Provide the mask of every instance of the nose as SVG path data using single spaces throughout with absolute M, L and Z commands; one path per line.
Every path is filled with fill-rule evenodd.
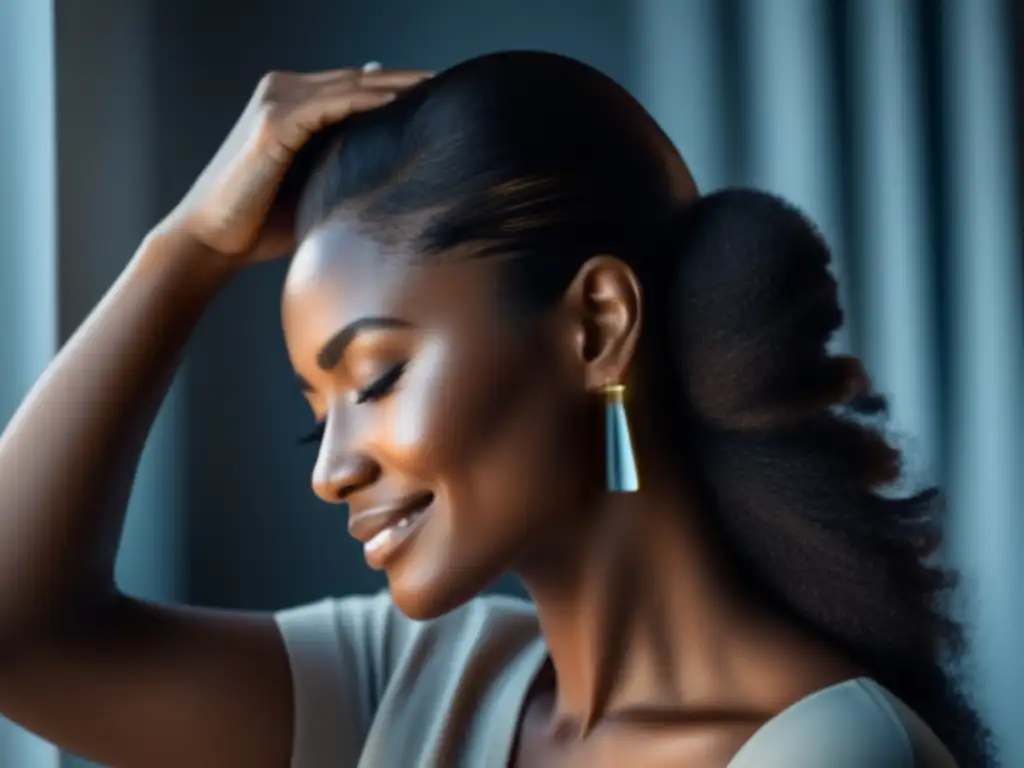
M 327 503 L 344 503 L 353 494 L 374 483 L 380 475 L 380 466 L 365 454 L 352 452 L 339 456 L 321 456 L 314 471 L 312 486 L 317 496 Z

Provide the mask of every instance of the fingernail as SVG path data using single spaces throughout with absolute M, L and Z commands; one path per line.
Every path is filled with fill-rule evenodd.
M 363 65 L 362 70 L 364 72 L 373 72 L 380 71 L 382 67 L 381 63 L 376 61 L 372 61 Z

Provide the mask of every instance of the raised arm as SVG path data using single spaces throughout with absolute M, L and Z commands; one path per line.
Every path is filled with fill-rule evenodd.
M 424 73 L 342 70 L 312 75 L 279 74 L 265 78 L 229 138 L 181 204 L 148 236 L 112 288 L 52 362 L 0 436 L 0 713 L 72 751 L 118 768 L 174 766 L 282 766 L 288 763 L 292 737 L 291 679 L 287 657 L 273 618 L 143 604 L 120 593 L 114 581 L 114 562 L 126 506 L 141 449 L 191 331 L 208 304 L 240 268 L 288 253 L 292 247 L 290 218 L 271 206 L 296 151 L 318 130 L 354 112 L 378 107 L 423 78 Z

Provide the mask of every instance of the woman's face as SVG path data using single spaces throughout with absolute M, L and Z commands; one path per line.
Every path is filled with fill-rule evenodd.
M 415 619 L 437 616 L 471 598 L 504 571 L 517 566 L 585 507 L 594 488 L 595 462 L 588 426 L 594 419 L 574 355 L 570 327 L 557 310 L 542 318 L 514 321 L 498 302 L 499 258 L 473 259 L 468 252 L 422 265 L 400 247 L 385 248 L 350 218 L 323 225 L 302 243 L 291 265 L 283 296 L 283 321 L 289 355 L 316 420 L 325 427 L 313 475 L 313 489 L 324 501 L 348 504 L 350 533 L 363 542 L 368 564 L 386 572 L 395 603 Z

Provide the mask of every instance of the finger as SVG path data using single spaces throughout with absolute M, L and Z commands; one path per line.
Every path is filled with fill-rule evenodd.
M 421 70 L 384 70 L 378 62 L 369 62 L 361 68 L 355 69 L 350 67 L 309 73 L 280 73 L 286 74 L 290 77 L 295 77 L 308 84 L 316 84 L 332 82 L 347 82 L 358 81 L 363 85 L 375 87 L 406 88 L 434 75 L 433 71 Z
M 309 136 L 356 113 L 368 111 L 382 106 L 393 101 L 396 96 L 395 92 L 377 91 L 355 91 L 314 100 L 297 108 L 291 118 L 298 131 L 299 145 Z M 293 150 L 298 148 L 296 144 L 292 144 Z
M 296 90 L 291 96 L 290 100 L 299 103 L 310 101 L 319 101 L 336 97 L 353 96 L 357 94 L 383 95 L 388 94 L 396 95 L 404 89 L 380 85 L 355 84 L 345 80 L 335 80 L 312 84 L 307 84 L 304 88 Z
M 409 88 L 433 76 L 434 72 L 419 70 L 374 70 L 360 73 L 359 82 L 362 87 L 379 87 L 401 89 Z
M 361 70 L 357 68 L 347 67 L 314 72 L 296 73 L 296 77 L 300 82 L 310 85 L 333 82 L 345 82 L 354 83 L 360 78 Z
M 311 102 L 320 102 L 327 99 L 350 97 L 356 94 L 365 93 L 373 96 L 396 95 L 408 86 L 397 86 L 379 80 L 375 81 L 358 83 L 348 77 L 322 78 L 317 81 L 303 80 L 300 86 L 291 88 L 290 92 L 284 95 L 282 100 L 299 106 Z

